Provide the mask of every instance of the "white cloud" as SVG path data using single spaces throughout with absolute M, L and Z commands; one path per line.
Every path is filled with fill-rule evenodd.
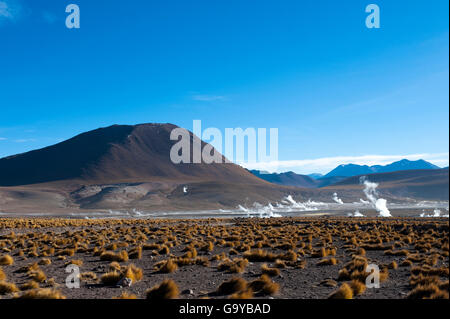
M 225 98 L 224 96 L 214 95 L 205 95 L 199 94 L 197 95 L 193 95 L 192 98 L 193 100 L 198 101 L 203 101 L 207 102 L 214 101 L 224 100 Z
M 20 4 L 15 0 L 2 0 L 4 1 L 0 1 L 0 22 L 7 19 L 10 20 L 15 20 L 19 15 L 22 9 Z
M 268 162 L 246 163 L 241 163 L 239 164 L 249 169 L 265 170 L 271 172 L 276 172 L 293 171 L 300 174 L 321 173 L 327 173 L 339 165 L 351 163 L 361 165 L 385 165 L 402 159 L 415 160 L 422 159 L 430 162 L 438 166 L 443 167 L 449 165 L 449 152 L 445 153 L 429 153 L 402 155 L 373 155 L 351 156 L 346 156 L 328 157 L 315 159 L 299 160 L 276 161 Z
M 37 140 L 35 139 L 17 139 L 15 140 L 14 141 L 14 142 L 19 143 L 35 142 Z

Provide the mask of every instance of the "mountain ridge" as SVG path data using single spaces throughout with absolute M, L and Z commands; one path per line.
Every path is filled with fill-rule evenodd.
M 338 166 L 334 169 L 325 175 L 323 177 L 333 177 L 337 176 L 348 177 L 367 174 L 378 173 L 384 173 L 405 170 L 430 169 L 439 169 L 440 167 L 421 159 L 415 161 L 411 161 L 406 159 L 404 159 L 385 165 L 373 165 L 373 166 L 353 164 L 342 164 Z

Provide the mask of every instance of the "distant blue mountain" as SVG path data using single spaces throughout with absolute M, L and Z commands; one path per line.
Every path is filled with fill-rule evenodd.
M 421 159 L 416 161 L 410 161 L 406 159 L 401 160 L 384 166 L 380 165 L 376 165 L 372 166 L 352 164 L 346 164 L 340 165 L 334 169 L 324 176 L 324 178 L 335 177 L 350 177 L 360 175 L 378 173 L 384 173 L 398 171 L 408 170 L 431 169 L 439 169 L 439 167 L 426 161 Z
M 306 175 L 312 178 L 317 180 L 318 179 L 322 178 L 324 175 L 319 173 L 314 173 Z

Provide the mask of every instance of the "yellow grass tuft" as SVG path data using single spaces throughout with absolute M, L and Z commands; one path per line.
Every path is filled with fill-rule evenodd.
M 242 278 L 238 277 L 234 277 L 229 280 L 222 283 L 219 287 L 217 291 L 218 294 L 223 295 L 228 295 L 244 291 L 247 287 L 247 282 Z
M 33 280 L 31 280 L 26 283 L 20 286 L 20 290 L 25 291 L 25 290 L 29 290 L 39 288 L 39 283 Z
M 271 280 L 266 274 L 263 274 L 260 278 L 253 281 L 249 283 L 248 287 L 252 289 L 255 293 L 258 293 L 264 295 L 272 295 L 278 292 L 279 290 L 279 285 Z
M 113 271 L 104 274 L 100 277 L 100 281 L 105 285 L 109 286 L 113 286 L 117 284 L 121 278 L 122 277 L 120 273 L 118 272 Z
M 359 295 L 365 292 L 366 288 L 365 284 L 360 281 L 354 280 L 350 283 L 350 288 L 352 289 L 353 293 L 354 296 Z
M 80 274 L 80 280 L 86 282 L 93 282 L 97 281 L 97 275 L 93 272 L 84 272 Z
M 337 258 L 327 258 L 329 259 L 325 258 L 327 259 L 323 259 L 319 261 L 316 265 L 318 266 L 331 265 L 335 265 L 339 262 L 335 259 Z
M 120 296 L 111 298 L 114 299 L 138 299 L 138 297 L 134 294 L 129 293 L 127 292 L 123 292 Z
M 388 266 L 389 269 L 397 269 L 398 267 L 398 265 L 396 261 L 392 261 Z
M 267 264 L 263 264 L 261 267 L 262 273 L 272 277 L 281 275 L 280 274 L 280 270 L 277 268 L 269 268 Z
M 129 257 L 127 252 L 123 250 L 118 253 L 115 253 L 111 251 L 107 251 L 103 252 L 100 256 L 100 260 L 109 261 L 124 262 L 128 261 Z
M 33 280 L 40 283 L 44 282 L 47 278 L 47 277 L 43 271 L 41 270 L 36 270 L 28 273 L 29 277 Z
M 143 247 L 139 246 L 133 249 L 128 252 L 128 255 L 130 259 L 141 259 L 142 257 L 142 248 Z
M 14 259 L 9 255 L 2 255 L 4 256 L 0 256 L 0 265 L 4 266 L 11 265 L 14 263 Z
M 174 299 L 178 298 L 179 294 L 179 290 L 176 284 L 173 280 L 167 279 L 160 284 L 160 285 L 153 287 L 150 289 L 146 291 L 146 299 Z
M 76 265 L 80 267 L 83 265 L 83 260 L 77 259 L 79 260 L 72 260 L 66 263 L 65 266 L 72 265 L 70 264 Z
M 351 287 L 346 283 L 343 283 L 339 288 L 339 289 L 331 294 L 328 298 L 331 299 L 352 299 L 353 297 L 353 291 Z
M 4 282 L 6 281 L 0 281 L 0 295 L 4 294 L 13 293 L 19 291 L 19 290 L 14 283 Z
M 131 264 L 124 270 L 123 275 L 125 277 L 131 279 L 133 283 L 134 283 L 141 280 L 143 277 L 143 270 L 140 268 L 139 268 L 132 264 Z
M 48 288 L 38 288 L 36 289 L 29 290 L 17 297 L 20 299 L 65 299 L 67 298 L 58 291 L 54 289 Z
M 37 263 L 40 265 L 45 265 L 43 266 L 49 265 L 51 264 L 51 260 L 48 258 L 43 258 Z
M 158 272 L 163 273 L 171 273 L 175 272 L 178 268 L 177 264 L 171 259 L 168 259 L 168 260 L 164 262 L 158 270 Z

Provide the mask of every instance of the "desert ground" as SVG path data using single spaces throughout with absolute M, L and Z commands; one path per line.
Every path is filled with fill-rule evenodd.
M 278 298 L 323 299 L 327 298 L 358 299 L 449 298 L 449 218 L 427 218 L 405 217 L 379 218 L 370 217 L 360 218 L 315 216 L 311 217 L 200 219 L 99 219 L 95 220 L 52 218 L 0 218 L 0 298 L 65 298 L 70 299 L 151 298 Z M 365 286 L 373 264 L 379 268 L 380 288 Z M 80 279 L 80 288 L 67 288 L 66 277 Z M 79 273 L 66 271 L 69 265 L 79 266 Z

